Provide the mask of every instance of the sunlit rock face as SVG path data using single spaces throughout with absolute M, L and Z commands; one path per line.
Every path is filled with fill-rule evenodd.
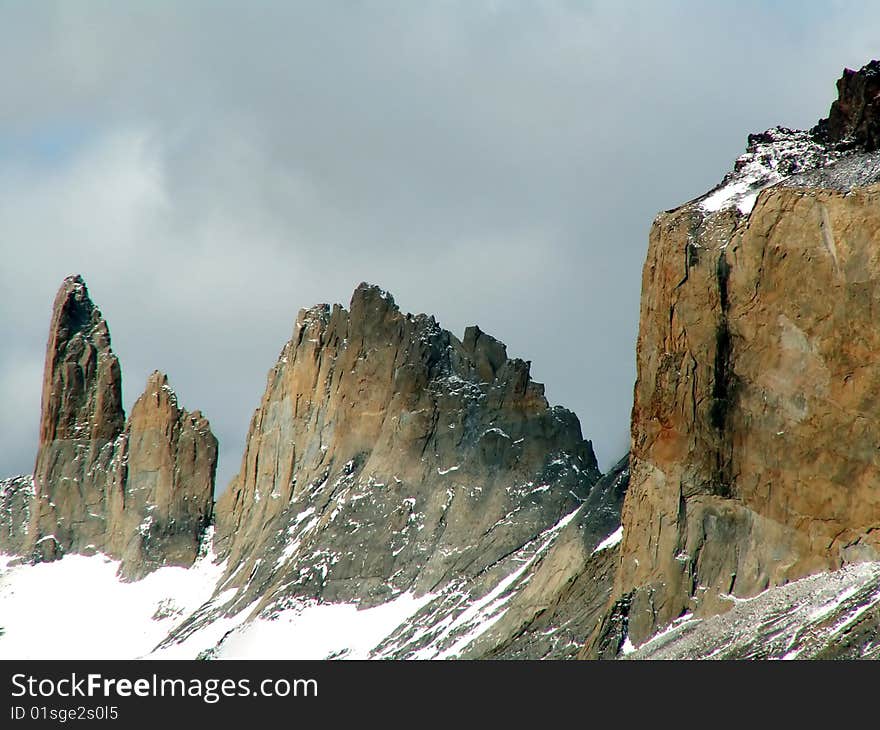
M 375 604 L 407 590 L 430 591 L 453 580 L 493 574 L 507 557 L 532 541 L 581 504 L 600 475 L 590 443 L 583 439 L 578 419 L 564 408 L 548 406 L 542 386 L 529 378 L 529 363 L 507 357 L 505 346 L 473 326 L 460 340 L 439 326 L 432 316 L 402 314 L 389 294 L 374 286 L 359 286 L 348 309 L 323 305 L 300 311 L 292 337 L 269 374 L 266 391 L 251 423 L 240 472 L 217 504 L 217 553 L 230 558 L 228 588 L 247 584 L 237 601 L 250 601 L 257 592 L 270 602 L 285 594 Z
M 806 575 L 880 557 L 880 421 L 876 416 L 880 389 L 880 165 L 876 152 L 876 61 L 857 72 L 847 72 L 838 85 L 841 95 L 829 117 L 808 133 L 777 129 L 750 138 L 750 149 L 720 186 L 703 197 L 658 216 L 652 228 L 644 271 L 637 357 L 638 376 L 632 415 L 632 477 L 624 508 L 619 570 L 608 615 L 588 647 L 593 656 L 616 656 L 626 641 L 637 645 L 687 611 L 702 617 L 726 610 L 733 601 Z

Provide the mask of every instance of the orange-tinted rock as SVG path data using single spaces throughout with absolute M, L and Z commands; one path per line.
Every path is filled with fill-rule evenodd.
M 190 413 L 180 407 L 164 373 L 154 372 L 149 378 L 144 392 L 134 405 L 126 430 L 127 473 L 122 523 L 114 526 L 115 550 L 123 556 L 123 571 L 131 577 L 137 577 L 160 565 L 191 565 L 197 556 L 201 538 L 211 519 L 213 504 L 213 490 L 217 459 L 217 442 L 206 419 L 198 412 Z
M 85 552 L 103 549 L 107 529 L 106 494 L 108 482 L 114 479 L 114 450 L 124 425 L 119 362 L 111 349 L 109 331 L 100 311 L 92 302 L 82 278 L 77 276 L 64 279 L 53 306 L 43 381 L 39 445 L 34 474 L 36 500 L 31 515 L 30 546 L 37 558 L 50 559 L 68 552 Z
M 854 150 L 829 167 L 803 172 L 760 193 L 752 210 L 744 215 L 736 206 L 712 205 L 710 195 L 657 217 L 652 228 L 643 276 L 635 395 L 632 416 L 632 476 L 623 511 L 624 532 L 612 607 L 587 649 L 594 656 L 615 656 L 626 636 L 635 646 L 687 611 L 703 616 L 727 610 L 731 597 L 750 597 L 773 585 L 855 561 L 880 559 L 880 340 L 880 168 L 876 155 Z
M 53 307 L 44 378 L 39 446 L 34 475 L 35 490 L 26 537 L 21 541 L 23 553 L 37 560 L 51 560 L 69 553 L 103 553 L 123 560 L 122 572 L 129 577 L 139 577 L 161 564 L 190 565 L 196 556 L 202 535 L 212 516 L 214 476 L 218 446 L 206 419 L 198 412 L 191 414 L 180 408 L 164 374 L 153 373 L 127 424 L 121 403 L 121 376 L 118 360 L 112 352 L 107 324 L 91 300 L 81 277 L 68 277 L 62 285 Z M 16 551 L 18 546 L 10 544 L 3 549 Z

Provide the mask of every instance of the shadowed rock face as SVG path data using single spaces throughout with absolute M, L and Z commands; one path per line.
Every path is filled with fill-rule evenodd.
M 431 316 L 402 314 L 388 293 L 364 283 L 354 293 L 349 310 L 323 305 L 299 312 L 293 336 L 269 374 L 266 392 L 252 420 L 240 471 L 217 506 L 217 551 L 231 560 L 223 589 L 239 588 L 238 609 L 262 595 L 260 606 L 277 605 L 286 595 L 377 604 L 407 589 L 425 593 L 456 579 L 485 575 L 491 579 L 503 561 L 575 509 L 599 476 L 590 442 L 583 440 L 577 418 L 566 409 L 548 406 L 541 385 L 529 380 L 529 363 L 507 357 L 504 345 L 472 326 L 461 341 L 440 327 Z
M 180 408 L 164 374 L 153 373 L 127 424 L 121 403 L 121 375 L 105 320 L 91 301 L 82 277 L 65 278 L 53 307 L 43 387 L 40 440 L 34 475 L 35 494 L 29 508 L 27 537 L 2 542 L 5 550 L 22 553 L 36 560 L 52 560 L 68 553 L 104 553 L 123 560 L 122 573 L 134 579 L 163 564 L 190 565 L 196 557 L 199 541 L 211 517 L 217 443 L 201 413 L 191 414 Z
M 30 512 L 34 495 L 33 480 L 31 476 L 19 476 L 11 478 L 0 480 L 0 549 L 13 554 L 21 554 L 26 548 L 28 541 L 28 533 L 30 526 Z
M 724 206 L 725 194 L 738 192 L 736 175 L 709 195 L 657 217 L 652 228 L 644 271 L 637 357 L 638 374 L 632 418 L 632 477 L 624 508 L 620 564 L 608 614 L 588 650 L 594 656 L 615 656 L 627 636 L 635 646 L 687 611 L 703 617 L 727 610 L 733 596 L 742 598 L 806 575 L 880 556 L 880 421 L 876 416 L 880 395 L 880 189 L 871 131 L 877 123 L 874 89 L 876 62 L 856 74 L 848 72 L 839 84 L 841 98 L 832 110 L 830 130 L 859 144 L 842 154 L 815 155 L 815 139 L 807 144 L 818 168 L 762 190 L 751 210 L 742 200 Z M 805 133 L 792 133 L 767 143 L 796 151 Z
M 618 555 L 616 546 L 597 549 L 619 526 L 621 507 L 629 480 L 629 459 L 628 454 L 594 485 L 589 496 L 570 523 L 565 526 L 548 551 L 530 572 L 529 578 L 508 603 L 504 615 L 468 651 L 464 658 L 519 659 L 574 659 L 581 653 L 585 640 L 594 630 L 604 610 L 614 583 Z
M 832 105 L 827 120 L 821 120 L 817 128 L 825 133 L 829 142 L 846 142 L 870 152 L 880 148 L 880 61 L 875 60 L 858 70 L 845 69 L 842 76 L 837 82 L 838 98 Z

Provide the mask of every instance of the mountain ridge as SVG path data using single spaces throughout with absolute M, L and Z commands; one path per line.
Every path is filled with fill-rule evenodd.
M 154 372 L 127 419 L 121 407 L 121 374 L 106 323 L 79 276 L 65 279 L 53 306 L 44 378 L 40 441 L 34 474 L 0 481 L 0 601 L 14 619 L 0 640 L 25 656 L 36 649 L 24 641 L 29 618 L 14 600 L 16 589 L 42 607 L 50 584 L 90 575 L 116 607 L 129 607 L 140 620 L 124 651 L 155 658 L 783 658 L 876 658 L 880 637 L 880 601 L 876 588 L 880 551 L 880 426 L 875 413 L 880 400 L 880 252 L 875 245 L 880 227 L 880 61 L 844 71 L 828 116 L 808 131 L 776 127 L 748 137 L 746 150 L 714 189 L 654 218 L 643 275 L 630 453 L 603 476 L 574 413 L 549 404 L 527 361 L 508 357 L 505 345 L 473 325 L 459 339 L 428 315 L 403 314 L 389 293 L 365 282 L 355 289 L 348 308 L 324 304 L 301 310 L 252 417 L 239 472 L 214 504 L 217 443 L 203 414 L 181 409 L 164 373 Z M 88 604 L 75 604 L 78 620 L 89 622 Z M 47 652 L 64 639 L 51 636 Z
M 155 615 L 177 617 L 158 645 L 139 649 L 144 655 L 210 657 L 245 651 L 269 630 L 285 624 L 303 642 L 302 624 L 332 611 L 356 609 L 354 623 L 381 615 L 405 621 L 356 651 L 390 658 L 500 655 L 534 651 L 546 656 L 574 656 L 580 647 L 578 627 L 592 615 L 574 611 L 572 582 L 599 607 L 611 586 L 605 554 L 594 560 L 592 550 L 616 528 L 628 471 L 620 464 L 603 482 L 589 441 L 584 440 L 575 414 L 548 404 L 541 385 L 530 379 L 528 362 L 507 356 L 505 345 L 473 325 L 460 340 L 427 315 L 402 314 L 389 293 L 365 282 L 356 288 L 349 308 L 321 304 L 299 312 L 292 337 L 268 374 L 266 393 L 252 420 L 239 474 L 213 506 L 217 445 L 205 416 L 181 408 L 165 374 L 155 371 L 126 419 L 121 404 L 121 374 L 104 317 L 91 301 L 82 276 L 65 278 L 53 307 L 45 374 L 41 438 L 34 481 L 24 477 L 3 485 L 0 549 L 20 556 L 8 563 L 23 581 L 28 561 L 104 574 L 69 556 L 84 555 L 116 565 L 120 579 L 152 585 L 171 578 L 175 565 L 215 578 L 198 607 L 177 607 L 172 595 L 158 602 Z M 546 625 L 548 611 L 566 618 L 553 640 L 534 633 Z M 539 596 L 526 588 L 534 576 L 545 589 Z M 583 581 L 595 569 L 602 580 Z

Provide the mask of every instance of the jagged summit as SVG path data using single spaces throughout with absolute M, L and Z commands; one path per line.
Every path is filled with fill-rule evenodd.
M 106 323 L 81 277 L 66 278 L 53 308 L 46 364 L 41 437 L 34 476 L 0 481 L 0 552 L 44 563 L 70 555 L 102 555 L 119 561 L 118 576 L 131 580 L 159 570 L 151 586 L 170 578 L 164 566 L 193 566 L 194 595 L 178 604 L 174 595 L 162 599 L 145 615 L 177 625 L 155 650 L 156 656 L 241 656 L 253 633 L 295 622 L 304 612 L 356 608 L 358 616 L 393 616 L 359 653 L 387 657 L 502 656 L 573 657 L 611 587 L 611 551 L 596 549 L 616 527 L 628 473 L 623 463 L 604 481 L 574 413 L 548 404 L 542 385 L 531 380 L 528 361 L 508 357 L 505 345 L 476 326 L 466 328 L 461 339 L 444 330 L 432 315 L 402 313 L 389 292 L 365 282 L 356 287 L 348 306 L 320 304 L 299 312 L 292 335 L 268 375 L 266 392 L 252 420 L 239 473 L 216 507 L 216 532 L 212 526 L 217 443 L 203 414 L 183 409 L 165 372 L 152 371 L 127 420 L 121 406 L 121 375 Z M 90 564 L 80 559 L 41 567 L 55 577 Z M 18 612 L 12 627 L 21 642 L 26 622 Z M 332 648 L 335 631 L 320 639 Z
M 466 329 L 462 341 L 440 326 L 433 316 L 402 314 L 391 295 L 376 285 L 362 284 L 355 289 L 349 307 L 323 304 L 299 311 L 292 336 L 269 373 L 265 394 L 251 421 L 240 471 L 217 504 L 215 552 L 228 563 L 213 606 L 169 639 L 170 646 L 233 614 L 269 618 L 308 601 L 352 603 L 367 608 L 408 596 L 431 597 L 423 620 L 426 626 L 450 622 L 472 602 L 489 593 L 506 576 L 542 555 L 550 539 L 587 499 L 600 474 L 590 442 L 583 439 L 578 418 L 565 408 L 549 406 L 542 385 L 531 381 L 528 362 L 508 358 L 504 344 L 473 326 Z M 407 655 L 424 648 L 429 639 L 401 636 L 390 654 Z M 601 537 L 588 530 L 590 544 L 575 554 L 583 561 Z M 612 495 L 602 499 L 615 514 L 620 500 Z M 448 647 L 462 637 L 449 630 Z
M 362 298 L 366 299 L 377 298 L 387 301 L 389 305 L 397 309 L 397 305 L 393 296 L 390 292 L 375 284 L 367 282 L 361 282 L 355 289 L 351 298 L 351 303 L 357 299 Z

